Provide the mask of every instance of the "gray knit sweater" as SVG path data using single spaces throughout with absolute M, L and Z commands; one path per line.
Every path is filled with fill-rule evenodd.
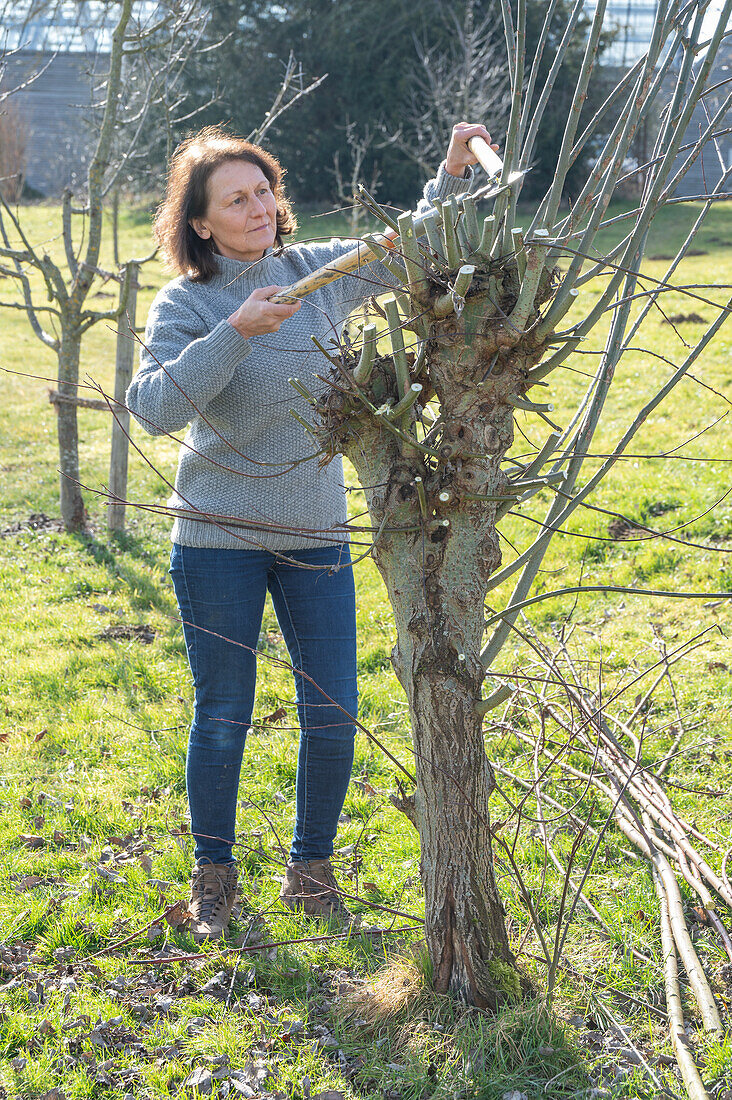
M 312 393 L 323 393 L 327 362 L 311 341 L 312 333 L 325 345 L 339 334 L 350 313 L 372 295 L 395 283 L 394 276 L 376 262 L 305 297 L 301 309 L 276 332 L 246 340 L 226 320 L 258 285 L 288 285 L 353 249 L 354 241 L 332 239 L 327 242 L 297 243 L 252 264 L 217 256 L 218 273 L 207 283 L 199 284 L 180 276 L 158 292 L 149 314 L 139 370 L 127 391 L 126 406 L 150 435 L 177 432 L 189 425 L 181 450 L 174 492 L 168 503 L 175 514 L 172 541 L 189 546 L 283 551 L 348 541 L 346 497 L 340 456 L 321 469 L 313 440 L 289 412 L 293 408 L 307 419 L 311 409 L 287 381 L 297 376 Z M 468 190 L 471 181 L 448 175 L 442 165 L 435 180 L 427 182 L 420 210 L 433 199 Z

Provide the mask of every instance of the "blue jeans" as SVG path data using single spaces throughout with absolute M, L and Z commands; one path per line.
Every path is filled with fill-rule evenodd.
M 279 560 L 269 551 L 173 546 L 170 571 L 180 612 L 195 690 L 194 716 L 188 743 L 186 780 L 196 858 L 220 863 L 232 861 L 239 777 L 246 735 L 251 723 L 255 691 L 257 647 L 266 594 L 269 590 L 293 666 L 300 734 L 296 784 L 296 817 L 290 859 L 310 860 L 330 857 L 351 773 L 357 709 L 355 595 L 348 543 L 286 552 L 288 557 L 323 569 L 305 569 Z M 329 568 L 337 563 L 346 566 L 331 574 Z M 318 687 L 337 704 L 329 703 Z

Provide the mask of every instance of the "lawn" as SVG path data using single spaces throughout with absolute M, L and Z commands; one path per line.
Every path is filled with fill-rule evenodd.
M 558 1097 L 655 1095 L 631 1051 L 633 1043 L 678 1096 L 684 1094 L 668 1058 L 656 896 L 646 866 L 623 856 L 621 835 L 610 828 L 587 885 L 614 937 L 608 937 L 579 907 L 572 921 L 551 1013 L 541 1003 L 546 974 L 516 881 L 499 858 L 499 880 L 521 965 L 540 996 L 491 1018 L 430 993 L 417 920 L 423 913 L 416 834 L 388 800 L 395 768 L 363 734 L 358 737 L 354 774 L 337 841 L 337 869 L 363 925 L 341 939 L 278 907 L 279 876 L 293 818 L 296 743 L 292 678 L 277 660 L 287 655 L 269 603 L 263 624 L 258 695 L 242 773 L 239 814 L 241 901 L 228 944 L 198 949 L 176 922 L 175 902 L 185 899 L 191 859 L 182 771 L 193 695 L 167 569 L 169 521 L 140 509 L 130 512 L 125 536 L 108 541 L 99 491 L 107 481 L 109 415 L 80 410 L 81 459 L 91 533 L 73 537 L 58 529 L 54 409 L 47 400 L 55 363 L 18 312 L 3 311 L 0 382 L 0 603 L 0 1097 L 164 1097 L 196 1094 L 330 1098 Z M 728 323 L 666 405 L 649 418 L 592 503 L 608 511 L 579 510 L 548 553 L 536 592 L 583 583 L 732 594 L 729 418 L 732 366 Z M 588 677 L 622 693 L 617 710 L 627 716 L 653 676 L 629 686 L 660 654 L 702 633 L 701 642 L 660 686 L 645 719 L 644 760 L 652 763 L 683 735 L 669 771 L 673 800 L 716 844 L 715 867 L 730 843 L 732 760 L 730 604 L 719 596 L 691 601 L 591 592 L 542 602 L 529 611 L 534 628 L 548 642 L 571 614 L 573 653 Z M 596 447 L 607 451 L 714 314 L 711 304 L 671 291 L 650 316 L 616 379 Z M 357 566 L 361 722 L 408 766 L 411 756 L 405 700 L 389 664 L 393 621 L 378 573 L 368 559 Z M 711 214 L 676 278 L 682 284 L 732 284 L 732 209 L 721 203 Z M 516 858 L 548 934 L 556 928 L 563 881 L 546 861 L 531 820 L 517 832 Z M 129 496 L 143 505 L 165 502 L 178 447 L 135 430 L 133 437 L 159 473 L 136 454 L 131 460 Z M 607 328 L 603 327 L 549 382 L 556 421 L 565 424 L 573 413 L 582 372 L 592 369 Z M 699 208 L 670 206 L 654 224 L 643 273 L 658 279 Z M 520 716 L 495 712 L 485 722 L 490 758 L 521 775 L 531 774 L 531 755 L 510 731 Z M 693 1032 L 691 1041 L 716 1100 L 732 1098 L 732 1038 L 715 1043 Z M 114 365 L 114 331 L 103 323 L 85 341 L 84 374 L 110 392 Z M 724 1011 L 732 1001 L 732 974 L 713 932 L 699 924 L 695 934 Z M 532 538 L 548 497 L 501 523 L 505 561 Z M 25 211 L 29 236 L 59 254 L 59 210 L 41 205 Z M 149 248 L 149 216 L 129 210 L 122 219 L 122 254 L 142 254 Z M 138 316 L 141 320 L 166 275 L 157 261 L 144 268 Z M 518 412 L 516 453 L 543 438 L 533 417 Z M 501 669 L 523 669 L 531 656 L 519 638 L 503 651 Z M 303 220 L 303 236 L 344 231 L 338 217 Z M 674 540 L 639 538 L 633 522 L 675 532 Z M 559 825 L 553 842 L 565 859 L 573 837 Z M 116 286 L 101 285 L 93 305 L 108 309 Z M 510 595 L 511 581 L 490 596 L 495 608 Z M 350 513 L 362 512 L 364 496 L 353 488 Z M 585 287 L 578 309 L 599 292 L 599 282 Z M 491 813 L 505 816 L 505 803 L 496 791 Z M 514 800 L 520 789 L 502 778 L 504 792 Z M 630 943 L 649 957 L 644 963 L 627 952 Z M 721 302 L 729 293 L 720 289 L 701 296 Z

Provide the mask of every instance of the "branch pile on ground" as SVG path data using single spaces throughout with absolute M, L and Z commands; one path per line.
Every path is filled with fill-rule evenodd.
M 592 860 L 577 885 L 572 881 L 572 866 L 579 843 L 574 844 L 568 867 L 563 866 L 551 843 L 544 806 L 558 810 L 579 829 L 578 840 L 588 833 L 596 835 L 593 857 L 611 821 L 615 823 L 633 847 L 624 854 L 649 861 L 659 905 L 665 991 L 671 1041 L 688 1095 L 694 1100 L 708 1096 L 692 1054 L 684 1024 L 678 965 L 680 959 L 705 1031 L 721 1038 L 725 1030 L 710 984 L 696 950 L 686 920 L 678 876 L 694 890 L 700 901 L 698 915 L 715 931 L 732 962 L 732 940 L 718 908 L 719 901 L 732 911 L 732 885 L 726 871 L 727 852 L 676 811 L 661 781 L 680 739 L 662 761 L 650 764 L 643 759 L 643 736 L 634 732 L 633 724 L 645 707 L 638 703 L 630 719 L 624 721 L 610 711 L 602 693 L 588 690 L 563 639 L 554 653 L 534 635 L 533 643 L 543 665 L 544 681 L 540 688 L 521 689 L 521 700 L 539 722 L 539 737 L 513 724 L 511 733 L 533 750 L 533 784 L 502 768 L 496 769 L 535 795 L 539 828 L 548 856 L 585 908 L 607 933 L 611 931 L 584 891 Z M 585 793 L 598 792 L 609 805 L 612 812 L 603 830 L 594 829 L 579 815 L 577 803 L 569 810 L 542 790 L 554 767 L 585 785 Z M 699 846 L 721 855 L 722 872 L 715 871 Z M 668 657 L 663 649 L 663 671 L 655 686 L 665 677 L 671 682 Z M 547 719 L 567 735 L 563 742 L 547 729 Z M 586 757 L 586 768 L 575 765 L 577 754 Z M 632 955 L 649 962 L 644 954 L 630 947 Z M 562 700 L 550 689 L 561 686 Z

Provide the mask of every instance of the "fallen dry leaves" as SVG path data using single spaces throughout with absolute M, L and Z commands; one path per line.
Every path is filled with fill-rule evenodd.
M 36 835 L 32 835 L 20 834 L 18 839 L 23 846 L 32 849 L 40 849 L 46 846 L 46 841 L 42 836 Z

